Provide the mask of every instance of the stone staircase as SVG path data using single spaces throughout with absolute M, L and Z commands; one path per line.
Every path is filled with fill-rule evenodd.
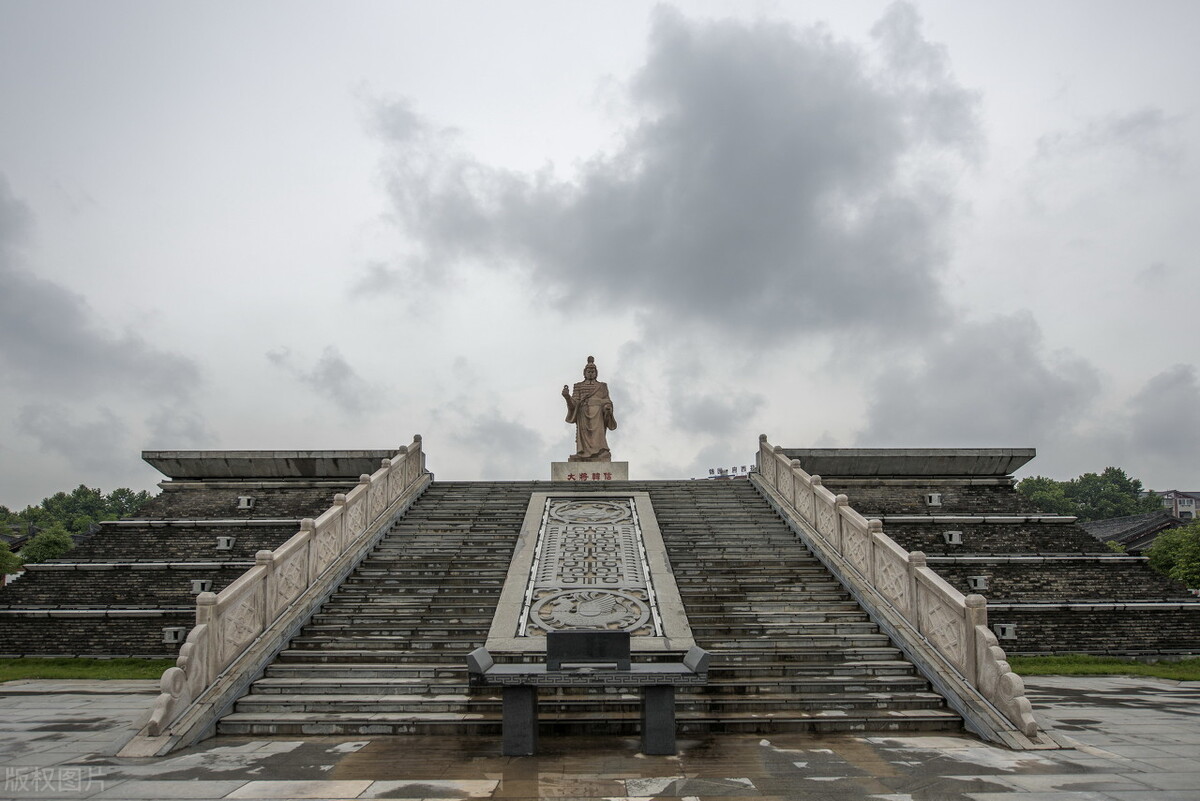
M 575 483 L 435 483 L 349 578 L 217 728 L 221 734 L 500 734 L 500 691 L 468 687 L 464 656 L 486 639 L 531 491 L 580 491 Z M 629 482 L 621 490 L 649 492 L 695 637 L 713 656 L 709 686 L 677 694 L 677 717 L 680 734 L 716 732 L 959 730 L 961 722 L 795 537 L 747 481 Z M 540 694 L 542 732 L 634 734 L 638 728 L 639 696 L 630 693 L 562 690 Z

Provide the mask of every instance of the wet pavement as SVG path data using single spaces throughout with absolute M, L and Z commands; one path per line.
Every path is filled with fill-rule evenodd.
M 679 740 L 680 752 L 675 757 L 640 756 L 637 737 L 541 738 L 542 753 L 535 757 L 500 757 L 498 738 L 412 737 L 269 739 L 221 736 L 165 758 L 121 759 L 114 755 L 144 722 L 157 682 L 29 681 L 0 684 L 0 799 L 52 798 L 139 799 L 548 798 L 565 799 L 732 798 L 914 801 L 961 798 L 976 801 L 1059 801 L 1093 799 L 1164 801 L 1200 799 L 1200 683 L 1113 677 L 1032 677 L 1026 683 L 1039 718 L 1067 749 L 1017 752 L 987 745 L 967 735 L 721 735 Z

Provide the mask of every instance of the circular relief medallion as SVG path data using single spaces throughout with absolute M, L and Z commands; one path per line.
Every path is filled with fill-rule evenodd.
M 645 601 L 623 592 L 608 590 L 570 590 L 556 592 L 536 602 L 529 611 L 533 622 L 548 630 L 581 628 L 626 630 L 633 631 L 646 624 L 650 616 L 650 610 Z
M 631 518 L 631 512 L 627 502 L 618 502 L 598 500 L 571 500 L 552 505 L 549 516 L 563 523 L 604 524 L 620 522 Z

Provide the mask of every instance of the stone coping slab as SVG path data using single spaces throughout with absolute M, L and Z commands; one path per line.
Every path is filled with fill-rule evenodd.
M 252 451 L 242 450 L 182 451 L 170 450 L 142 452 L 142 459 L 171 479 L 259 479 L 289 477 L 300 478 L 344 478 L 356 480 L 363 474 L 371 475 L 379 468 L 382 460 L 396 457 L 399 449 L 383 450 L 293 451 Z
M 783 453 L 790 459 L 799 460 L 803 469 L 810 474 L 824 477 L 927 476 L 1008 476 L 1035 457 L 1035 448 L 887 448 L 883 449 L 851 448 L 820 448 L 798 449 L 784 448 Z

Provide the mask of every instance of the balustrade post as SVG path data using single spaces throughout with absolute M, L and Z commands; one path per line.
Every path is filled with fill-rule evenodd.
M 979 673 L 977 641 L 978 626 L 987 627 L 987 601 L 984 596 L 977 594 L 968 594 L 965 599 L 966 647 L 966 658 L 965 673 L 976 687 L 981 686 L 981 677 Z
M 199 684 L 203 686 L 211 682 L 217 674 L 218 647 L 220 632 L 220 626 L 216 609 L 217 601 L 217 594 L 212 592 L 202 592 L 196 598 L 196 626 L 204 625 L 205 641 L 202 653 L 204 657 L 203 664 L 196 665 L 202 672 Z
M 367 474 L 360 474 L 359 485 L 364 487 L 362 497 L 358 502 L 362 507 L 363 532 L 369 530 L 375 521 L 371 515 L 372 511 L 371 498 L 373 490 L 371 486 L 371 477 Z M 338 554 L 340 555 L 349 545 L 357 535 L 352 532 L 347 532 L 343 524 L 343 537 L 339 544 Z
M 799 511 L 799 484 L 802 483 L 799 479 L 799 473 L 802 469 L 801 461 L 794 459 L 790 463 L 791 486 L 790 501 L 793 510 Z
M 264 631 L 274 618 L 273 601 L 275 597 L 274 590 L 274 576 L 275 568 L 273 551 L 261 550 L 256 553 L 256 566 L 263 568 L 262 579 L 260 583 L 262 619 L 260 624 Z
M 911 622 L 920 634 L 924 634 L 922 597 L 918 577 L 919 570 L 927 566 L 927 558 L 924 552 L 917 551 L 909 553 L 907 564 L 908 573 L 909 591 L 911 602 Z
M 868 543 L 866 551 L 867 557 L 867 576 L 872 586 L 876 586 L 876 557 L 877 535 L 882 535 L 883 531 L 883 523 L 878 519 L 873 518 L 867 521 L 867 537 Z
M 842 513 L 842 509 L 848 506 L 848 497 L 844 494 L 835 495 L 833 512 L 834 526 L 834 534 L 838 544 L 837 546 L 839 553 L 845 554 L 846 533 L 844 529 L 844 523 Z
M 809 476 L 809 484 L 811 484 L 812 500 L 812 519 L 804 521 L 812 526 L 823 540 L 829 543 L 840 554 L 842 549 L 835 546 L 824 533 L 821 529 L 821 512 L 817 510 L 817 506 L 821 501 L 821 493 L 817 493 L 817 488 L 824 486 L 824 482 L 820 476 Z
M 300 531 L 307 534 L 305 547 L 307 563 L 307 585 L 311 586 L 319 573 L 318 552 L 316 545 L 315 521 L 311 518 L 303 518 L 300 524 Z M 345 496 L 339 493 L 334 498 L 334 505 L 345 504 Z

